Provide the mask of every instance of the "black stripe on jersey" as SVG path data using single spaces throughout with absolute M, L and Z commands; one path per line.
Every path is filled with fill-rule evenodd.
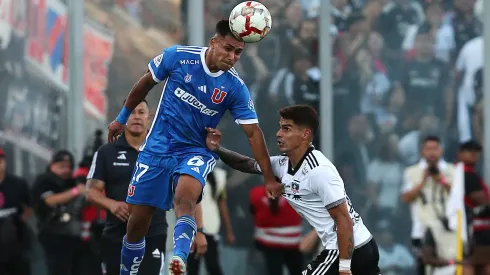
M 315 164 L 315 167 L 320 165 L 319 164 L 319 163 L 316 158 L 313 152 L 312 151 L 309 155 L 309 158 L 310 156 L 312 160 Z
M 314 169 L 315 167 L 319 166 L 317 161 L 315 161 L 317 160 L 313 158 L 311 153 L 308 155 L 307 155 L 306 159 L 310 165 L 311 162 L 310 169 Z
M 314 167 L 313 166 L 313 164 L 310 158 L 307 156 L 305 159 L 307 162 L 310 169 L 311 171 Z

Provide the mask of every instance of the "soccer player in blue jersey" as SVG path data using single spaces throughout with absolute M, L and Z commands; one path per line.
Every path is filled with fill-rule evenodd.
M 124 107 L 116 119 L 109 126 L 109 141 L 113 142 L 123 130 L 129 116 L 134 109 L 157 83 L 164 82 L 164 87 L 154 121 L 144 143 L 141 148 L 128 191 L 127 201 L 130 213 L 126 235 L 123 240 L 120 275 L 136 274 L 145 250 L 145 238 L 155 207 L 167 210 L 174 208 L 178 219 L 174 231 L 174 255 L 170 263 L 170 274 L 179 275 L 185 273 L 185 265 L 194 237 L 199 238 L 202 232 L 202 215 L 199 205 L 206 177 L 213 169 L 218 156 L 206 148 L 206 128 L 215 128 L 226 111 L 230 111 L 233 118 L 242 128 L 248 138 L 252 151 L 262 171 L 269 196 L 276 197 L 281 196 L 282 186 L 275 181 L 272 171 L 269 156 L 248 89 L 233 67 L 240 57 L 244 48 L 244 42 L 237 40 L 230 31 L 228 19 L 217 22 L 215 35 L 210 41 L 209 47 L 189 46 L 174 46 L 166 49 L 149 63 L 148 70 L 132 89 L 128 96 Z

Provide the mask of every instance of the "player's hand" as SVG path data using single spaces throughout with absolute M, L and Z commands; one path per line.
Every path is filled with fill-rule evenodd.
M 212 128 L 206 128 L 207 134 L 206 140 L 206 144 L 209 150 L 214 151 L 215 151 L 218 149 L 219 149 L 221 142 L 222 134 L 219 130 Z
M 265 183 L 266 191 L 268 198 L 272 198 L 274 199 L 281 196 L 283 192 L 285 186 L 275 180 L 272 181 L 268 181 Z
M 116 141 L 119 135 L 123 133 L 125 126 L 118 122 L 114 120 L 115 121 L 112 121 L 108 127 L 108 142 L 112 143 L 112 142 Z
M 195 257 L 196 259 L 202 256 L 206 253 L 207 249 L 207 241 L 205 235 L 201 232 L 197 232 L 196 236 L 190 251 L 192 254 L 195 250 Z
M 122 221 L 125 222 L 129 219 L 129 211 L 128 206 L 125 202 L 115 201 L 111 204 L 109 211 L 115 216 Z

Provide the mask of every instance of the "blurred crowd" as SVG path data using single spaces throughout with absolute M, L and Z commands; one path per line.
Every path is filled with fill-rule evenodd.
M 424 256 L 413 242 L 423 241 L 425 232 L 414 236 L 414 222 L 411 200 L 402 200 L 402 196 L 411 188 L 407 180 L 407 169 L 425 161 L 453 163 L 457 161 L 461 143 L 470 142 L 482 143 L 483 135 L 482 79 L 483 51 L 481 1 L 471 0 L 331 0 L 332 20 L 331 24 L 334 118 L 334 163 L 343 177 L 347 191 L 356 208 L 376 238 L 381 250 L 380 266 L 384 274 L 423 274 Z M 319 40 L 319 14 L 320 0 L 262 0 L 273 16 L 273 29 L 261 43 L 247 45 L 236 69 L 251 91 L 263 130 L 272 154 L 277 152 L 275 145 L 278 115 L 275 110 L 290 104 L 307 104 L 318 108 L 320 99 Z M 147 62 L 165 47 L 175 44 L 187 44 L 187 9 L 193 0 L 88 0 L 86 4 L 86 16 L 115 33 L 113 58 L 108 66 L 106 94 L 109 120 L 116 116 L 121 103 L 134 83 L 144 72 Z M 226 242 L 216 240 L 220 251 L 221 264 L 224 274 L 265 274 L 265 259 L 256 250 L 259 246 L 267 257 L 256 235 L 257 213 L 249 210 L 256 196 L 252 188 L 261 185 L 261 178 L 229 170 L 226 177 L 226 194 L 221 190 L 215 199 L 219 205 L 219 217 L 229 210 L 229 221 L 223 222 L 222 236 Z M 83 174 L 88 172 L 91 156 L 102 144 L 99 132 L 94 146 L 92 136 L 88 142 L 87 153 L 77 173 L 73 171 L 77 163 L 69 152 L 62 151 L 33 168 L 16 170 L 34 184 L 18 179 L 26 189 L 18 190 L 20 203 L 28 211 L 21 218 L 28 220 L 29 210 L 44 193 L 37 188 L 40 174 L 49 174 L 40 178 L 48 181 L 57 177 L 70 182 L 67 189 L 76 188 L 83 194 Z M 72 190 L 74 202 L 56 213 L 58 221 L 79 215 L 80 225 L 72 234 L 77 240 L 72 253 L 85 253 L 87 274 L 101 262 L 90 257 L 97 254 L 86 235 L 96 236 L 105 216 L 93 209 L 76 212 L 87 207 Z M 212 35 L 216 20 L 228 17 L 230 11 L 239 0 L 205 0 L 205 27 L 206 39 Z M 224 134 L 223 145 L 238 152 L 250 153 L 247 143 L 231 118 L 226 118 L 220 126 Z M 308 234 L 310 228 L 303 226 L 301 236 L 295 243 L 295 252 L 287 262 L 309 259 L 316 253 L 315 234 Z M 1 131 L 16 130 L 12 121 L 30 124 L 13 112 L 5 112 Z M 19 156 L 8 145 L 0 159 L 15 155 L 15 163 L 35 163 Z M 50 139 L 49 149 L 61 149 L 63 132 L 61 126 L 58 134 Z M 50 116 L 63 117 L 60 95 L 50 101 L 60 103 L 50 109 Z M 45 230 L 43 222 L 53 218 L 37 208 L 39 221 L 36 231 Z M 158 87 L 148 96 L 150 109 L 156 108 L 160 92 Z M 15 75 L 15 66 L 10 65 L 15 55 L 3 53 L 7 70 Z M 31 98 L 20 88 L 16 88 L 15 102 Z M 46 259 L 57 259 L 56 249 L 48 247 Z M 427 143 L 435 142 L 440 149 L 423 151 Z M 219 223 L 211 225 L 214 237 L 219 235 Z M 7 100 L 0 102 L 3 111 L 15 109 L 6 105 Z M 84 216 L 94 225 L 91 229 L 83 225 Z M 54 240 L 44 236 L 40 240 L 41 246 Z M 61 247 L 74 239 L 57 241 Z M 170 229 L 174 214 L 167 213 Z M 6 209 L 0 196 L 0 211 Z M 223 202 L 227 202 L 228 210 L 223 210 Z M 320 136 L 314 142 L 318 148 Z M 26 266 L 19 259 L 19 267 Z M 0 195 L 2 176 L 0 168 Z M 35 191 L 27 191 L 27 185 Z

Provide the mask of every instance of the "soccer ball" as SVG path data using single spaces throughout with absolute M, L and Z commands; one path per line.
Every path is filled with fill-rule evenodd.
M 263 4 L 253 1 L 245 1 L 234 7 L 229 18 L 229 23 L 231 31 L 236 38 L 245 42 L 246 43 L 256 43 L 263 39 L 269 32 L 272 26 L 272 19 L 269 11 Z

